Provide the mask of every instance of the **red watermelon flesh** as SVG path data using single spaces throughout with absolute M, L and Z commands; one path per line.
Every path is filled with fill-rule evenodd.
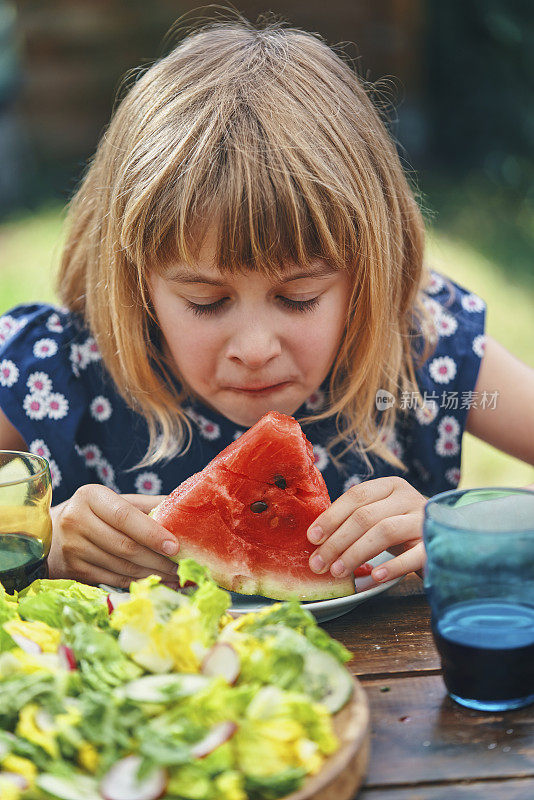
M 354 594 L 354 577 L 335 578 L 329 574 L 317 576 L 309 567 L 308 558 L 316 548 L 306 538 L 307 527 L 331 504 L 325 482 L 315 463 L 312 447 L 295 418 L 273 411 L 265 415 L 237 440 L 229 445 L 200 472 L 193 475 L 176 488 L 150 515 L 176 536 L 180 542 L 180 551 L 176 560 L 190 556 L 208 568 L 213 578 L 220 586 L 239 593 L 258 595 L 281 600 L 294 596 L 307 601 L 333 598 Z

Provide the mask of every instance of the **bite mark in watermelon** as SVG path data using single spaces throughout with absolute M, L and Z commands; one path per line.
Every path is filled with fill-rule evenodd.
M 292 596 L 308 601 L 341 597 L 355 592 L 353 577 L 335 578 L 330 574 L 317 575 L 309 568 L 308 559 L 315 548 L 306 537 L 307 528 L 330 504 L 327 487 L 315 463 L 312 447 L 295 418 L 273 411 L 266 414 L 253 426 L 212 460 L 202 471 L 193 475 L 180 485 L 151 512 L 152 517 L 178 538 L 181 550 L 175 560 L 189 556 L 208 568 L 214 580 L 221 586 L 232 591 L 283 600 Z

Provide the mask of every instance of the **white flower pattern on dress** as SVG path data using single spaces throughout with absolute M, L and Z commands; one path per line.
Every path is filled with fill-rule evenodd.
M 320 471 L 323 471 L 328 465 L 329 461 L 329 457 L 326 448 L 317 444 L 313 446 L 313 452 L 314 456 L 315 464 Z
M 422 425 L 428 425 L 434 421 L 438 413 L 438 405 L 436 401 L 432 399 L 425 399 L 423 403 L 415 408 L 415 415 L 418 422 Z
M 106 486 L 110 488 L 115 489 L 115 473 L 113 468 L 109 461 L 101 457 L 96 465 L 96 470 L 97 474 L 100 479 Z
M 449 416 L 444 416 L 440 421 L 438 425 L 438 432 L 440 436 L 450 437 L 454 437 L 459 435 L 460 431 L 460 425 L 458 421 L 455 417 Z
M 12 316 L 8 314 L 0 318 L 0 346 L 1 346 L 10 340 L 19 331 L 27 325 L 27 318 L 16 319 Z
M 102 454 L 100 448 L 95 444 L 88 444 L 82 447 L 78 447 L 77 449 L 79 453 L 84 459 L 86 465 L 90 467 L 96 466 L 100 462 L 102 458 Z
M 430 281 L 425 290 L 428 293 L 432 295 L 437 294 L 442 289 L 444 285 L 444 281 L 442 277 L 435 272 L 431 271 L 430 276 L 431 274 Z
M 351 475 L 344 483 L 343 488 L 343 492 L 347 492 L 349 488 L 362 482 L 362 478 L 360 476 L 356 475 Z
M 90 336 L 83 345 L 88 361 L 89 362 L 93 362 L 97 361 L 101 359 L 101 354 L 94 338 Z
M 456 437 L 452 437 L 440 436 L 436 442 L 436 450 L 437 454 L 443 457 L 447 457 L 457 455 L 460 449 L 460 445 Z
M 57 352 L 58 347 L 57 343 L 53 340 L 48 338 L 43 338 L 36 341 L 33 348 L 33 353 L 36 358 L 42 358 L 42 359 L 54 356 Z
M 430 363 L 429 368 L 430 375 L 436 383 L 443 384 L 449 383 L 455 377 L 457 369 L 456 363 L 450 356 L 442 356 L 433 359 Z
M 464 309 L 469 312 L 480 312 L 484 310 L 486 306 L 485 302 L 477 295 L 473 293 L 462 296 L 461 303 Z
M 42 457 L 48 460 L 51 458 L 51 454 L 49 448 L 42 439 L 35 439 L 30 443 L 29 447 L 29 451 L 34 454 Z
M 0 385 L 7 387 L 11 387 L 17 382 L 19 375 L 19 369 L 13 361 L 9 359 L 3 359 L 0 363 Z
M 135 481 L 135 487 L 138 493 L 149 495 L 156 495 L 160 494 L 162 484 L 160 479 L 155 472 L 143 472 L 138 475 Z
M 29 376 L 26 385 L 30 392 L 30 394 L 36 395 L 44 398 L 48 396 L 52 389 L 52 381 L 50 377 L 47 373 L 39 371 L 40 372 L 32 372 Z
M 456 332 L 458 325 L 456 318 L 446 312 L 442 312 L 437 322 L 437 326 L 440 336 L 451 336 Z
M 305 403 L 306 409 L 313 412 L 318 410 L 322 408 L 324 404 L 325 399 L 325 395 L 320 389 L 316 389 L 307 399 Z
M 64 418 L 67 414 L 69 409 L 69 405 L 68 401 L 64 395 L 60 393 L 51 393 L 46 397 L 47 405 L 47 414 L 49 418 L 56 420 Z
M 401 445 L 396 436 L 394 431 L 389 431 L 387 432 L 383 432 L 380 437 L 380 441 L 384 442 L 390 451 L 398 458 L 402 459 L 403 455 L 403 450 Z
M 48 459 L 49 466 L 51 475 L 51 481 L 52 489 L 56 489 L 60 484 L 62 479 L 62 475 L 60 470 L 55 460 L 51 459 Z
M 201 415 L 199 415 L 199 429 L 202 436 L 206 439 L 210 440 L 214 440 L 220 437 L 220 428 L 218 424 L 212 421 L 207 419 Z
M 188 406 L 189 407 L 184 408 L 184 412 L 190 419 L 198 424 L 200 421 L 200 416 L 192 407 Z
M 412 461 L 412 465 L 416 472 L 420 480 L 427 482 L 431 478 L 431 474 L 426 468 L 417 458 Z
M 107 421 L 111 416 L 112 412 L 112 407 L 110 402 L 106 397 L 99 395 L 93 399 L 90 405 L 90 412 L 93 418 L 98 421 L 101 422 Z
M 46 324 L 47 329 L 51 331 L 51 332 L 60 333 L 64 331 L 60 318 L 58 314 L 54 312 L 49 317 Z
M 445 471 L 445 477 L 450 484 L 455 487 L 459 484 L 461 476 L 460 469 L 456 467 L 453 467 Z
M 42 420 L 47 416 L 48 410 L 48 397 L 43 398 L 37 395 L 27 394 L 23 401 L 23 408 L 29 418 L 35 420 Z
M 86 368 L 89 362 L 89 358 L 85 348 L 81 345 L 77 343 L 72 343 L 70 350 L 70 359 L 73 371 L 76 376 L 79 376 L 81 370 Z
M 485 355 L 486 341 L 486 334 L 479 334 L 473 339 L 472 348 L 476 355 L 481 358 Z
M 235 441 L 243 435 L 244 431 L 236 430 L 233 435 L 233 440 Z

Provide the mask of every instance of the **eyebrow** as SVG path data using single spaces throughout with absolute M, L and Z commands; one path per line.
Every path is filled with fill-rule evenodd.
M 215 286 L 225 286 L 228 284 L 223 280 L 215 279 L 207 275 L 197 273 L 193 274 L 189 271 L 178 268 L 169 271 L 169 274 L 165 276 L 167 280 L 189 284 L 198 283 L 202 283 Z M 333 267 L 323 266 L 309 271 L 304 271 L 292 274 L 281 281 L 283 283 L 287 283 L 300 278 L 306 278 L 326 276 L 339 271 Z

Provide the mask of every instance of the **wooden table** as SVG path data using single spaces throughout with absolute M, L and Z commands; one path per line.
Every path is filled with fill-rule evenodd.
M 441 676 L 439 657 L 433 642 L 429 621 L 429 609 L 420 579 L 413 574 L 390 590 L 357 607 L 349 614 L 324 624 L 324 628 L 353 652 L 354 656 L 348 667 L 359 678 L 368 696 L 371 714 L 371 756 L 366 778 L 357 800 L 534 800 L 534 704 L 522 710 L 494 714 L 473 711 L 458 705 L 448 697 Z

